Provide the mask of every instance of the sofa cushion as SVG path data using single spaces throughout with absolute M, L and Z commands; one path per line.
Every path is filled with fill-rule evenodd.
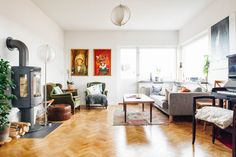
M 181 88 L 181 86 L 175 85 L 174 84 L 171 92 L 178 92 Z
M 191 92 L 202 92 L 202 88 L 200 87 L 198 87 L 196 88 Z
M 161 85 L 153 85 L 151 89 L 151 94 L 155 95 L 159 95 L 162 88 Z
M 168 108 L 168 104 L 165 96 L 157 95 L 150 95 L 150 97 L 154 100 L 156 105 L 160 106 L 162 108 L 168 109 L 166 108 Z
M 178 91 L 181 92 L 190 92 L 190 88 L 189 90 L 187 87 L 183 87 Z
M 165 96 L 166 92 L 166 89 L 170 91 L 172 90 L 173 84 L 169 83 L 163 83 L 162 86 L 162 88 L 160 92 L 160 95 Z

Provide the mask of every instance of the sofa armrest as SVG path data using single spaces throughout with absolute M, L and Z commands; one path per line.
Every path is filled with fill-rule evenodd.
M 172 115 L 192 115 L 193 113 L 193 97 L 198 96 L 209 96 L 210 94 L 211 93 L 199 92 L 186 92 L 182 93 L 170 93 L 168 96 L 168 106 L 169 114 Z

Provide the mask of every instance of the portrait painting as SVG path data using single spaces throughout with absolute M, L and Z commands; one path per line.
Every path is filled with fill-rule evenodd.
M 226 57 L 229 53 L 229 17 L 226 17 L 226 18 L 220 21 L 211 27 L 211 49 L 212 57 L 213 61 L 218 61 L 224 59 L 226 59 Z
M 74 76 L 88 76 L 88 64 L 89 50 L 87 49 L 71 49 L 71 75 Z
M 94 49 L 94 75 L 97 76 L 110 76 L 111 74 L 111 49 Z

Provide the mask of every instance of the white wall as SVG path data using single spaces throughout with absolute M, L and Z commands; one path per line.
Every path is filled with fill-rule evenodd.
M 7 48 L 5 43 L 7 37 L 12 37 L 15 39 L 23 41 L 27 46 L 29 50 L 29 66 L 37 66 L 43 68 L 44 66 L 43 62 L 39 60 L 38 55 L 38 48 L 43 44 L 48 44 L 54 48 L 56 55 L 55 59 L 48 65 L 48 71 L 47 77 L 49 82 L 65 82 L 64 79 L 64 33 L 62 29 L 50 19 L 36 6 L 29 0 L 0 0 L 0 58 L 10 61 L 11 66 L 19 65 L 19 55 L 18 50 L 10 51 Z M 44 69 L 42 69 L 42 85 L 44 82 Z
M 134 47 L 138 46 L 151 47 L 155 46 L 160 47 L 167 47 L 172 46 L 176 47 L 178 42 L 178 31 L 90 31 L 86 32 L 78 31 L 66 31 L 65 34 L 65 50 L 66 54 L 65 71 L 69 68 L 70 64 L 70 49 L 74 48 L 78 48 L 89 49 L 89 76 L 74 76 L 73 79 L 77 88 L 80 90 L 81 98 L 84 104 L 84 95 L 85 97 L 84 90 L 85 92 L 87 82 L 97 81 L 101 81 L 106 82 L 107 88 L 109 92 L 108 97 L 109 104 L 114 105 L 118 103 L 122 99 L 122 95 L 125 93 L 133 92 L 128 90 L 123 93 L 119 92 L 122 86 L 126 86 L 125 81 L 121 81 L 119 74 L 120 70 L 119 61 L 119 48 L 124 47 Z M 93 76 L 93 48 L 112 48 L 112 76 Z M 134 82 L 131 86 L 137 86 Z
M 210 36 L 210 30 L 211 26 L 212 26 L 221 20 L 228 16 L 230 17 L 230 54 L 235 53 L 236 53 L 236 39 L 235 41 L 236 35 L 236 24 L 235 26 L 236 18 L 236 0 L 216 0 L 207 7 L 200 12 L 196 17 L 192 19 L 180 29 L 179 34 L 179 45 L 181 45 L 187 42 L 200 34 L 205 31 L 208 31 Z M 212 83 L 213 80 L 227 80 L 228 78 L 227 58 L 216 63 L 212 62 L 211 63 L 210 68 L 209 79 Z M 210 48 L 210 44 L 209 42 L 209 46 Z
M 58 82 L 64 82 L 64 73 L 63 68 L 64 58 L 64 35 L 63 30 L 50 19 L 36 6 L 29 0 L 22 0 L 18 1 L 14 0 L 0 0 L 0 57 L 10 61 L 11 65 L 19 65 L 19 55 L 18 50 L 10 51 L 7 48 L 5 43 L 7 37 L 12 37 L 19 40 L 23 41 L 29 49 L 29 66 L 38 66 L 43 68 L 44 63 L 40 61 L 38 57 L 38 48 L 43 44 L 48 44 L 55 49 L 56 56 L 52 62 L 48 66 L 48 71 L 50 71 L 47 76 L 49 81 Z M 44 71 L 42 68 L 42 78 L 44 78 Z M 58 70 L 52 70 L 56 68 Z

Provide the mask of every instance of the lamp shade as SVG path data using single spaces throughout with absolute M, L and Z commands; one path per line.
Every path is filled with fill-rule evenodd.
M 118 26 L 121 26 L 125 24 L 129 21 L 131 15 L 131 11 L 130 10 L 127 6 L 121 4 L 119 5 L 112 10 L 111 16 L 111 20 L 113 23 L 114 24 Z
M 53 50 L 51 46 L 50 48 L 50 46 L 46 44 L 47 45 L 42 45 L 38 48 L 38 52 L 39 58 L 43 61 L 45 61 L 49 62 L 53 60 L 55 56 L 54 48 Z

